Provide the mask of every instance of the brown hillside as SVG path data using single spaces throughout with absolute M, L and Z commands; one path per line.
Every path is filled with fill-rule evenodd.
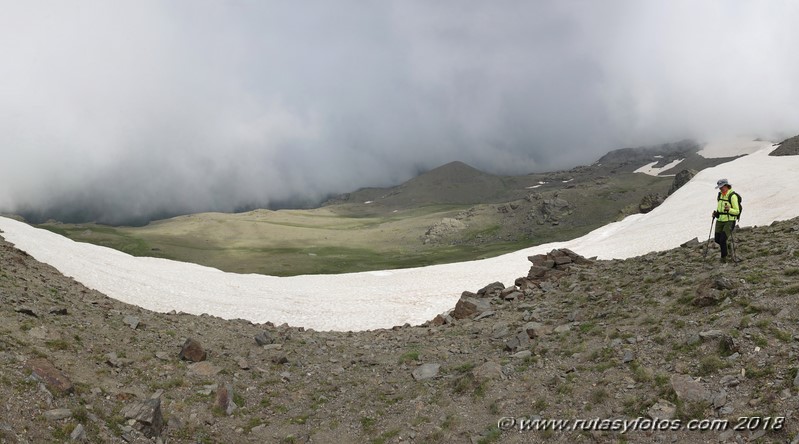
M 735 234 L 743 263 L 723 267 L 715 263 L 716 249 L 703 261 L 704 245 L 696 241 L 682 248 L 626 260 L 568 263 L 563 255 L 538 258 L 528 277 L 464 294 L 456 319 L 368 332 L 321 332 L 205 316 L 155 313 L 112 300 L 73 281 L 4 242 L 0 243 L 0 395 L 5 400 L 0 419 L 0 443 L 89 442 L 252 443 L 369 442 L 398 443 L 587 442 L 610 443 L 798 442 L 799 430 L 799 303 L 799 245 L 796 219 Z M 581 420 L 606 420 L 591 429 L 520 431 L 522 425 L 543 427 L 543 420 Z M 689 431 L 685 426 L 692 420 L 728 420 L 727 430 Z M 651 430 L 652 418 L 671 418 L 673 430 Z M 637 422 L 651 428 L 622 432 L 610 425 Z M 181 354 L 183 344 L 194 345 Z

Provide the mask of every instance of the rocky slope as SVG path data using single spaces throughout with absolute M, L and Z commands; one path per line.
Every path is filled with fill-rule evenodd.
M 779 146 L 769 155 L 776 156 L 799 155 L 799 136 L 795 136 L 778 143 Z
M 539 244 L 578 237 L 596 228 L 634 213 L 650 211 L 698 171 L 730 161 L 735 158 L 705 158 L 697 154 L 701 146 L 693 141 L 686 140 L 667 144 L 613 150 L 590 165 L 578 166 L 567 170 L 518 176 L 500 176 L 484 173 L 460 162 L 453 162 L 422 174 L 406 183 L 391 188 L 369 188 L 334 197 L 323 205 L 347 215 L 390 214 L 394 211 L 428 205 L 474 205 L 467 209 L 454 211 L 428 227 L 419 238 L 420 244 L 435 246 L 482 246 L 488 244 L 514 243 Z M 659 168 L 682 158 L 678 165 L 656 177 L 633 172 L 645 165 L 654 161 Z M 671 176 L 687 173 L 687 177 L 674 180 Z M 519 245 L 514 245 L 507 251 L 515 251 Z
M 741 264 L 721 266 L 715 248 L 704 258 L 705 244 L 693 240 L 682 248 L 621 261 L 589 261 L 565 250 L 534 258 L 529 276 L 465 292 L 456 309 L 423 325 L 364 332 L 316 332 L 298 328 L 175 313 L 159 314 L 121 303 L 84 287 L 4 242 L 0 243 L 0 392 L 0 442 L 19 443 L 60 442 L 371 442 L 375 443 L 524 442 L 799 442 L 799 283 L 799 219 L 736 232 Z M 743 417 L 759 417 L 736 430 L 696 431 L 544 430 L 519 432 L 521 420 L 565 419 L 631 420 L 636 418 L 729 419 L 732 428 Z M 502 417 L 519 418 L 509 431 L 497 427 Z M 324 288 L 320 288 L 320 310 L 324 309 Z

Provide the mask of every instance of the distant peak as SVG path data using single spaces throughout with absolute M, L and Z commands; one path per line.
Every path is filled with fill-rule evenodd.
M 482 174 L 481 171 L 461 161 L 453 161 L 433 169 L 424 174 L 447 172 L 452 171 L 462 172 L 466 172 L 474 174 Z

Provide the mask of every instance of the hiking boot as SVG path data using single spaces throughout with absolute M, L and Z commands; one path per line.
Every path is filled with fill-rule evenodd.
M 725 264 L 728 262 L 728 258 L 726 257 L 721 257 L 720 262 L 720 263 Z

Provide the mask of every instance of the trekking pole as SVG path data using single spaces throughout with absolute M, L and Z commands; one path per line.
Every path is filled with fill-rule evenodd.
M 734 224 L 731 230 L 730 235 L 731 251 L 733 263 L 737 263 L 738 261 L 736 254 L 736 251 L 734 237 L 734 232 L 736 227 Z
M 710 230 L 707 243 L 706 242 L 706 247 L 703 255 L 703 259 L 706 259 L 707 254 L 709 249 L 710 241 L 711 241 L 713 228 L 715 221 L 715 216 L 712 218 Z

